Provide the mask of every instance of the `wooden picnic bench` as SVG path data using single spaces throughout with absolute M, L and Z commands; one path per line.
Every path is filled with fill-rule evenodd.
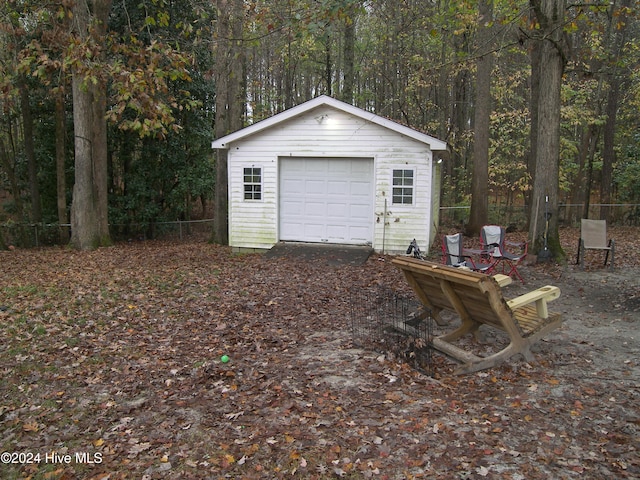
M 469 373 L 493 367 L 519 353 L 529 362 L 535 361 L 530 349 L 533 344 L 552 330 L 561 325 L 561 315 L 557 313 L 549 313 L 546 303 L 560 297 L 560 289 L 555 286 L 545 286 L 510 300 L 505 300 L 500 286 L 495 278 L 484 274 L 407 257 L 396 257 L 392 263 L 401 269 L 406 279 L 417 295 L 424 307 L 430 310 L 434 319 L 438 322 L 440 312 L 444 310 L 453 311 L 459 315 L 461 323 L 455 330 L 432 339 L 434 348 L 462 363 L 455 371 L 456 374 Z M 509 336 L 510 342 L 505 348 L 494 354 L 484 357 L 478 356 L 453 344 L 457 340 L 469 333 L 476 334 L 482 323 L 501 330 Z

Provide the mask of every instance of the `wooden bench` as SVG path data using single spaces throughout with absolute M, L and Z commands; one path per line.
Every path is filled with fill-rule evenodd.
M 560 289 L 555 286 L 546 286 L 507 301 L 503 297 L 501 289 L 496 279 L 481 273 L 467 271 L 430 262 L 406 257 L 396 257 L 392 263 L 402 270 L 406 279 L 417 295 L 424 307 L 431 310 L 432 317 L 438 322 L 440 312 L 444 310 L 452 311 L 458 314 L 461 320 L 461 325 L 451 332 L 433 339 L 433 347 L 463 364 L 455 370 L 456 374 L 469 373 L 493 367 L 519 353 L 529 362 L 535 361 L 530 349 L 533 344 L 552 330 L 561 325 L 561 314 L 548 312 L 547 302 L 560 297 Z M 509 345 L 498 352 L 485 357 L 479 357 L 451 343 L 470 333 L 475 334 L 482 323 L 506 332 L 510 340 Z

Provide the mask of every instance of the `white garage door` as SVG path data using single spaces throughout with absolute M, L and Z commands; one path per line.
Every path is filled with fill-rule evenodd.
M 280 164 L 280 241 L 320 242 L 346 244 L 371 244 L 373 239 L 373 160 L 361 158 L 282 158 Z

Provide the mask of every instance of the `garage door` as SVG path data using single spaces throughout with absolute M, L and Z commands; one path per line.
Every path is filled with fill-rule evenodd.
M 287 241 L 316 242 L 347 244 L 371 244 L 373 239 L 373 160 L 362 158 L 285 158 L 280 160 L 280 240 Z

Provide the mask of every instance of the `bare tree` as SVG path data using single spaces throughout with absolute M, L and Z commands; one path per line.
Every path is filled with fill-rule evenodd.
M 66 154 L 66 125 L 65 114 L 64 89 L 60 86 L 56 92 L 55 114 L 56 162 L 57 207 L 58 219 L 58 223 L 61 225 L 59 234 L 61 243 L 65 244 L 69 242 L 69 230 L 68 226 L 62 226 L 69 223 L 66 198 L 66 172 L 65 168 Z
M 355 52 L 356 30 L 356 23 L 357 17 L 356 4 L 352 4 L 349 14 L 345 17 L 344 44 L 344 78 L 341 95 L 343 101 L 349 103 L 353 102 L 355 78 Z
M 615 135 L 622 80 L 620 69 L 618 66 L 619 60 L 622 56 L 622 51 L 626 36 L 628 25 L 628 21 L 625 13 L 630 11 L 631 0 L 622 0 L 620 6 L 616 5 L 617 1 L 611 1 L 610 6 L 608 45 L 610 62 L 612 68 L 609 74 L 609 90 L 606 107 L 606 120 L 603 133 L 603 163 L 601 189 L 601 202 L 603 206 L 600 213 L 600 219 L 609 220 L 610 209 L 609 205 L 612 200 L 613 172 L 613 166 L 615 162 Z
M 216 94 L 215 135 L 219 138 L 242 128 L 245 83 L 244 78 L 244 54 L 242 42 L 244 5 L 242 0 L 217 0 L 217 16 L 216 73 Z M 227 160 L 228 150 L 218 150 L 216 163 L 215 205 L 213 242 L 224 245 L 228 244 L 228 195 Z
M 472 197 L 469 222 L 465 233 L 470 236 L 479 234 L 481 227 L 488 222 L 488 184 L 489 178 L 488 171 L 491 104 L 491 73 L 493 65 L 493 54 L 489 53 L 491 49 L 492 30 L 493 0 L 482 0 L 479 2 L 478 29 L 477 37 L 478 49 L 476 83 L 476 94 L 475 105 L 472 186 L 471 191 Z
M 533 244 L 533 253 L 542 250 L 541 234 L 548 223 L 548 229 L 546 237 L 549 249 L 554 257 L 563 257 L 564 253 L 560 245 L 558 230 L 558 217 L 557 213 L 559 185 L 560 117 L 562 76 L 566 63 L 563 28 L 565 13 L 565 0 L 530 0 L 539 26 L 533 41 L 539 42 L 540 56 L 539 68 L 532 72 L 539 86 L 537 101 L 537 127 L 536 144 L 533 149 L 536 153 L 532 195 L 531 200 L 532 219 L 529 229 L 529 239 Z M 544 218 L 547 211 L 552 215 L 548 218 Z M 546 202 L 548 209 L 544 208 Z

